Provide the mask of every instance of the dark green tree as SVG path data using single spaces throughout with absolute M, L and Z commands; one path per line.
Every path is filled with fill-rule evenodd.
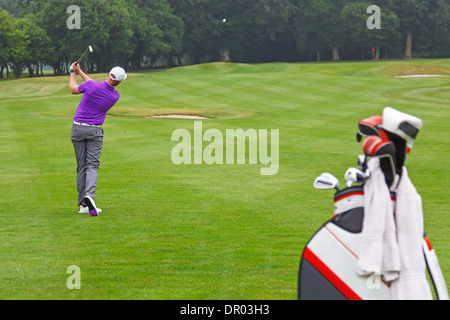
M 158 59 L 165 61 L 165 65 L 169 67 L 173 65 L 175 60 L 180 60 L 182 53 L 182 45 L 184 30 L 184 26 L 183 22 L 180 18 L 173 14 L 173 10 L 165 0 L 156 0 L 152 1 L 136 0 L 131 9 L 132 11 L 133 22 L 132 26 L 135 49 L 131 56 L 132 68 L 138 68 L 143 65 L 152 67 L 156 63 Z
M 426 20 L 422 21 L 420 31 L 415 38 L 415 49 L 422 57 L 450 57 L 450 1 L 446 0 L 429 0 L 427 3 L 427 9 Z
M 9 76 L 20 77 L 25 67 L 25 62 L 26 48 L 28 43 L 27 36 L 23 30 L 21 30 L 19 25 L 14 17 L 4 10 L 0 11 L 0 12 L 0 77 L 3 77 L 3 72 L 6 67 L 8 77 Z M 11 67 L 12 74 L 9 67 Z
M 40 71 L 42 76 L 42 67 L 44 63 L 50 62 L 48 56 L 50 53 L 50 39 L 46 34 L 45 30 L 39 27 L 33 22 L 28 18 L 22 18 L 17 21 L 19 29 L 23 31 L 27 38 L 27 43 L 25 51 L 24 61 L 23 61 L 25 65 L 28 69 L 30 77 L 34 77 L 34 74 L 39 75 Z
M 358 0 L 347 3 L 341 11 L 341 17 L 344 24 L 343 28 L 347 36 L 346 38 L 347 46 L 361 48 L 361 58 L 365 59 L 365 53 L 368 48 L 374 48 L 374 59 L 379 61 L 381 48 L 385 48 L 385 57 L 388 55 L 389 47 L 399 41 L 399 34 L 398 30 L 399 26 L 399 20 L 396 14 L 390 10 L 388 4 L 379 2 L 379 6 L 381 10 L 381 29 L 369 29 L 367 26 L 367 21 L 369 17 L 367 13 L 367 8 L 373 4 L 373 2 L 362 0 Z
M 213 52 L 212 48 L 214 45 L 215 39 L 221 34 L 219 20 L 221 24 L 225 13 L 222 8 L 214 8 L 215 0 L 167 0 L 174 10 L 174 14 L 181 18 L 184 24 L 184 33 L 182 43 L 182 55 L 187 59 L 187 64 L 195 64 L 209 61 L 209 55 Z
M 10 14 L 16 17 L 18 17 L 20 13 L 20 9 L 17 4 L 18 2 L 18 0 L 0 0 L 0 10 L 2 9 L 8 11 L 9 13 Z
M 406 41 L 405 46 L 405 53 L 404 55 L 405 59 L 412 59 L 413 40 L 416 36 L 419 40 L 423 33 L 424 27 L 427 23 L 429 9 L 428 5 L 429 0 L 394 0 L 394 11 L 400 19 L 400 32 Z
M 277 42 L 282 35 L 286 39 L 293 39 L 290 35 L 286 36 L 287 32 L 292 31 L 290 27 L 291 19 L 296 9 L 294 2 L 289 0 L 236 0 L 232 1 L 214 0 L 169 0 L 177 15 L 181 17 L 185 25 L 185 31 L 183 41 L 183 50 L 189 61 L 193 63 L 212 61 L 227 61 L 232 60 L 238 62 L 244 61 L 255 62 L 260 61 L 264 53 L 273 50 L 273 44 Z
M 345 43 L 346 37 L 343 26 L 345 25 L 340 13 L 346 2 L 342 0 L 298 0 L 299 13 L 295 24 L 296 28 L 297 49 L 301 52 L 312 49 L 316 52 L 317 60 L 320 60 L 320 52 L 325 46 L 331 51 L 332 61 L 338 61 L 341 59 L 340 54 L 340 49 Z

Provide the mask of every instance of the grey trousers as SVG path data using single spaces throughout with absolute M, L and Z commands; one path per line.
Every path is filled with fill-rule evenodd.
M 103 137 L 104 133 L 102 128 L 98 127 L 92 127 L 73 124 L 71 134 L 71 140 L 74 146 L 77 163 L 77 179 L 78 201 L 78 205 L 85 205 L 82 200 L 87 196 L 89 196 L 95 200 L 95 194 L 98 177 L 98 171 L 100 164 L 100 158 L 103 142 Z

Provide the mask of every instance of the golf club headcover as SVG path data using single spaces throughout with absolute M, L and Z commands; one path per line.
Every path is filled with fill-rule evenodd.
M 413 116 L 396 110 L 390 107 L 386 107 L 383 112 L 383 121 L 381 125 L 382 129 L 398 136 L 405 141 L 408 149 L 411 149 L 417 136 L 423 125 L 422 120 L 418 118 Z
M 363 146 L 363 150 L 366 156 L 373 157 L 378 157 L 380 160 L 380 166 L 385 176 L 386 183 L 390 187 L 395 180 L 396 168 L 396 149 L 394 143 L 386 139 L 382 139 L 381 137 L 377 136 L 370 136 L 365 139 Z
M 361 143 L 362 137 L 364 137 L 373 136 L 373 135 L 381 137 L 381 135 L 379 131 L 381 125 L 384 119 L 380 116 L 373 116 L 359 121 L 358 124 L 357 141 Z
M 381 125 L 382 130 L 386 133 L 388 139 L 394 143 L 396 149 L 397 167 L 397 173 L 401 174 L 401 168 L 405 163 L 407 156 L 410 152 L 416 138 L 423 125 L 422 120 L 413 116 L 396 110 L 390 107 L 386 107 L 383 111 L 383 122 Z
M 386 174 L 387 181 L 391 181 L 391 178 L 395 177 L 395 173 L 402 176 L 402 168 L 418 134 L 422 127 L 422 120 L 413 116 L 396 110 L 390 107 L 386 107 L 383 111 L 383 116 L 374 116 L 358 121 L 358 127 L 357 140 L 361 143 L 362 137 L 366 137 L 363 148 L 366 155 L 371 156 L 377 155 L 382 157 L 381 162 L 383 168 Z

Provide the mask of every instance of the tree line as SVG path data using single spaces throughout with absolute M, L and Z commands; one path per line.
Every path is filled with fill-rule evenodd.
M 52 66 L 55 75 L 66 74 L 70 64 L 78 58 L 90 44 L 95 52 L 84 60 L 84 67 L 92 71 L 104 72 L 118 64 L 130 70 L 145 68 L 168 67 L 218 61 L 228 61 L 248 63 L 283 61 L 291 62 L 306 61 L 395 58 L 430 57 L 450 57 L 450 34 L 449 30 L 450 2 L 446 0 L 127 0 L 0 0 L 0 45 L 0 78 L 6 70 L 7 77 L 19 77 L 27 68 L 30 76 L 43 76 L 43 66 Z M 367 20 L 371 17 L 366 9 L 373 5 L 380 7 L 380 29 L 368 29 Z M 76 4 L 80 9 L 80 29 L 70 29 L 67 22 L 70 16 L 66 8 Z

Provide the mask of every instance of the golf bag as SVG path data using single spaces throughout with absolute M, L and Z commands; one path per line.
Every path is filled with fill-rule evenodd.
M 301 256 L 298 281 L 298 299 L 303 300 L 392 300 L 390 285 L 380 274 L 374 273 L 370 275 L 362 276 L 357 273 L 357 267 L 362 239 L 363 224 L 365 215 L 365 184 L 370 177 L 366 162 L 368 157 L 378 157 L 380 161 L 380 167 L 383 172 L 387 186 L 391 187 L 397 180 L 415 138 L 421 126 L 421 121 L 411 116 L 400 113 L 391 108 L 386 108 L 382 117 L 376 116 L 360 121 L 357 138 L 360 142 L 362 137 L 366 137 L 363 147 L 365 155 L 358 157 L 358 169 L 352 168 L 346 172 L 347 185 L 345 189 L 339 190 L 337 178 L 326 173 L 317 178 L 313 185 L 318 189 L 337 189 L 334 198 L 334 214 L 313 236 L 306 245 Z M 424 235 L 422 247 L 427 269 L 438 300 L 449 300 L 448 290 L 436 255 L 428 238 Z M 395 193 L 391 191 L 389 197 L 394 209 L 398 198 Z M 359 173 L 352 175 L 347 173 L 351 171 Z
M 353 186 L 336 192 L 334 196 L 335 211 L 330 220 L 321 227 L 308 242 L 301 257 L 298 282 L 298 300 L 391 300 L 389 285 L 378 275 L 368 276 L 358 276 L 356 272 L 364 215 L 364 186 Z M 428 238 L 425 236 L 423 242 L 423 249 L 427 264 L 428 271 L 434 287 L 436 295 L 439 300 L 448 300 L 449 298 L 445 280 L 442 273 L 436 254 Z M 391 194 L 392 203 L 396 201 L 395 194 Z

